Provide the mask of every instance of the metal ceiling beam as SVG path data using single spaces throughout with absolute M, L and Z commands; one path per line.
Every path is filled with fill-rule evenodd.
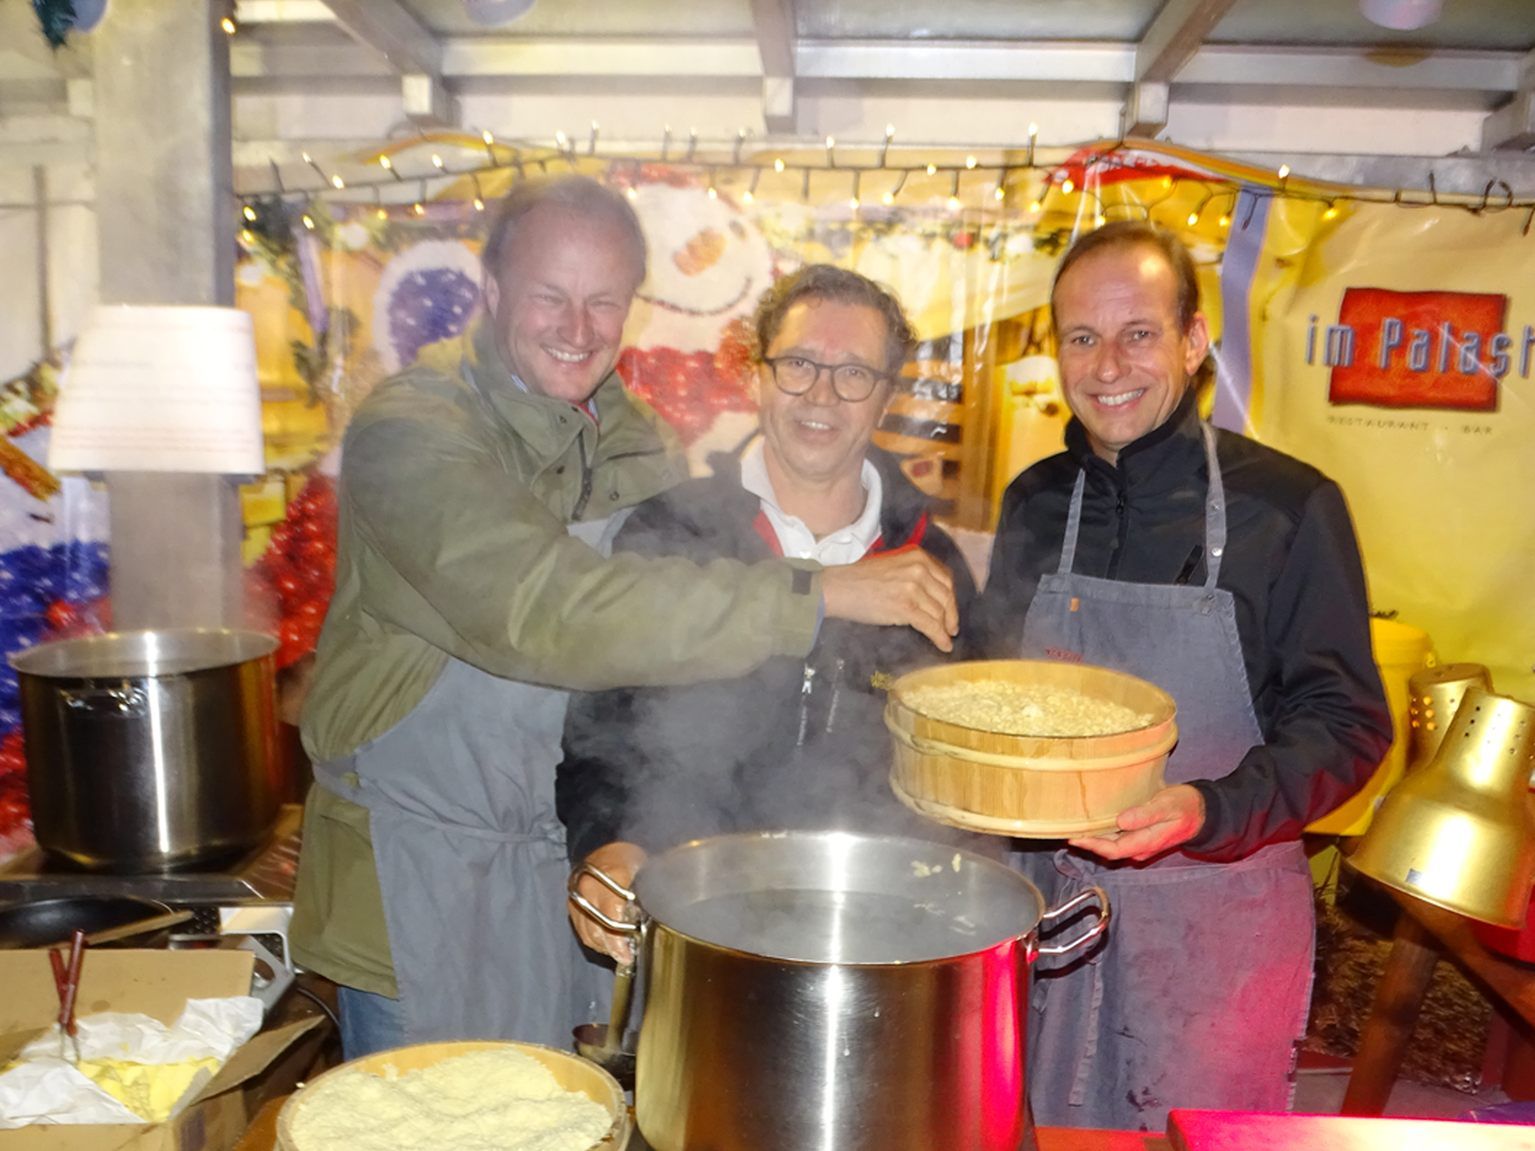
M 359 42 L 380 53 L 399 74 L 423 73 L 435 76 L 442 75 L 443 47 L 398 0 L 326 0 L 326 4 L 344 30 Z
M 795 130 L 796 28 L 793 0 L 751 0 L 752 15 L 761 60 L 763 92 L 763 111 L 765 126 L 770 133 L 792 134 Z
M 1520 85 L 1512 100 L 1489 114 L 1483 123 L 1482 134 L 1482 151 L 1515 151 L 1535 149 L 1535 52 L 1531 52 L 1526 58 L 1520 72 Z
M 1206 37 L 1231 8 L 1236 0 L 1167 0 L 1136 46 L 1134 81 L 1123 118 L 1125 136 L 1153 136 L 1166 125 L 1171 84 L 1200 49 Z
M 729 38 L 702 40 L 679 38 L 583 40 L 579 38 L 450 37 L 443 44 L 443 74 L 450 78 L 508 78 L 585 76 L 614 77 L 760 78 L 763 73 L 758 43 L 753 39 Z
M 402 105 L 406 116 L 414 122 L 433 125 L 452 124 L 456 118 L 454 99 L 443 78 L 443 47 L 398 0 L 325 0 L 340 26 L 357 41 L 379 53 L 400 76 Z
M 1315 87 L 1329 90 L 1372 89 L 1513 93 L 1518 87 L 1522 57 L 1521 53 L 1442 49 L 1431 54 L 1350 49 L 1293 48 L 1222 45 L 1203 47 L 1180 73 L 1177 83 L 1259 87 Z

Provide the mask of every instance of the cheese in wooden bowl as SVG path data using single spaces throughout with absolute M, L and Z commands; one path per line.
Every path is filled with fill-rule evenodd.
M 1174 701 L 1165 691 L 1137 677 L 1090 665 L 1026 660 L 995 660 L 941 665 L 912 672 L 896 680 L 889 690 L 885 718 L 895 745 L 890 784 L 901 801 L 930 818 L 965 829 L 1030 838 L 1062 838 L 1114 829 L 1119 811 L 1143 802 L 1163 786 L 1163 765 L 1177 738 Z
M 556 1049 L 527 1043 L 467 1041 L 418 1045 L 379 1053 L 328 1070 L 293 1095 L 279 1113 L 277 1146 L 284 1151 L 623 1151 L 631 1125 L 621 1088 L 609 1074 L 588 1061 Z

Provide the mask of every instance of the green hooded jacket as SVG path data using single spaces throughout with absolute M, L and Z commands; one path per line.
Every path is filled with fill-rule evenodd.
M 803 656 L 812 646 L 820 608 L 819 569 L 785 561 L 747 565 L 725 559 L 702 567 L 682 560 L 620 555 L 607 560 L 565 530 L 573 521 L 603 518 L 663 491 L 686 476 L 670 432 L 610 374 L 594 395 L 597 421 L 565 402 L 522 390 L 494 350 L 487 324 L 470 337 L 428 347 L 414 366 L 382 383 L 358 410 L 345 435 L 339 495 L 337 584 L 320 640 L 300 726 L 305 748 L 317 764 L 347 755 L 395 726 L 421 701 L 451 656 L 497 676 L 559 688 L 586 690 L 685 683 L 743 675 L 774 655 Z M 392 995 L 395 988 L 365 809 L 316 786 L 309 796 L 291 942 L 296 960 L 347 986 Z

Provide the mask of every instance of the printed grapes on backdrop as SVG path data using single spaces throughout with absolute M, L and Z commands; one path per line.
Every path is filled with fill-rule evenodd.
M 388 333 L 399 362 L 403 365 L 413 363 L 422 347 L 464 331 L 479 301 L 479 286 L 459 270 L 451 268 L 430 268 L 410 273 L 402 280 L 388 300 Z

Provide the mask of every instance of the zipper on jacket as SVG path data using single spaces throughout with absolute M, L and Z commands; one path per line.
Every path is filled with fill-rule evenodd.
M 832 670 L 832 679 L 830 695 L 827 702 L 827 711 L 823 730 L 824 734 L 830 734 L 834 729 L 840 696 L 846 660 L 842 658 L 836 658 Z
M 803 749 L 808 734 L 810 702 L 814 686 L 813 682 L 817 671 L 808 661 L 804 666 L 801 687 L 800 709 L 798 727 L 795 746 Z
M 578 432 L 577 439 L 578 453 L 580 458 L 581 474 L 581 481 L 579 495 L 571 516 L 571 522 L 579 521 L 591 497 L 593 485 L 593 475 L 587 456 L 583 432 Z
M 1116 490 L 1115 512 L 1116 516 L 1116 533 L 1114 545 L 1110 548 L 1110 555 L 1105 578 L 1114 578 L 1117 574 L 1120 559 L 1125 550 L 1128 533 L 1127 500 L 1122 478 L 1117 474 L 1115 478 Z

